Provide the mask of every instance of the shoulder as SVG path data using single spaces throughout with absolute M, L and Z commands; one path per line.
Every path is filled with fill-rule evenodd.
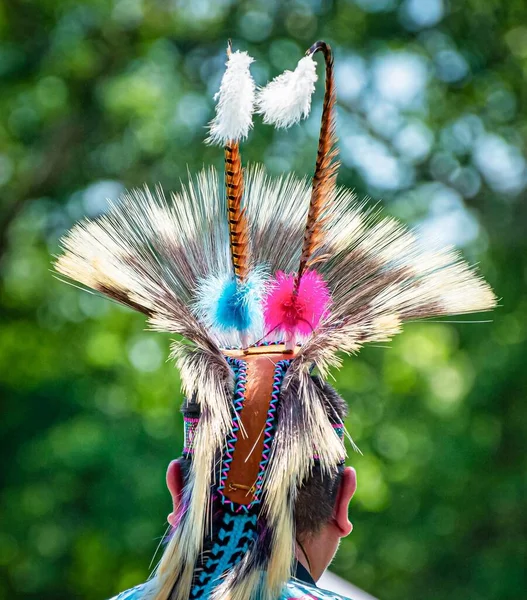
M 286 585 L 283 592 L 280 600 L 349 600 L 349 599 L 335 593 L 324 590 L 296 579 L 292 577 Z M 151 600 L 154 596 L 154 590 L 149 581 L 128 590 L 124 591 L 109 600 Z
M 110 600 L 153 600 L 155 593 L 154 587 L 151 581 L 144 582 L 146 583 L 138 585 L 133 588 L 126 590 L 111 598 Z
M 286 584 L 281 600 L 349 600 L 349 599 L 335 593 L 318 588 L 315 586 L 293 578 Z

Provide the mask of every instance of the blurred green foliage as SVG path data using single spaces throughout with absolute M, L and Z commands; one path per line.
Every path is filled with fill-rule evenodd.
M 171 506 L 163 483 L 166 465 L 181 451 L 180 392 L 177 370 L 165 362 L 170 338 L 144 331 L 144 317 L 56 281 L 49 269 L 60 236 L 81 216 L 98 214 L 123 188 L 160 181 L 169 190 L 205 163 L 221 166 L 221 152 L 202 144 L 223 65 L 226 38 L 256 57 L 254 73 L 259 84 L 293 66 L 313 40 L 324 38 L 335 47 L 340 95 L 339 124 L 343 163 L 340 182 L 384 202 L 386 210 L 443 241 L 461 245 L 467 258 L 479 265 L 503 301 L 488 322 L 478 324 L 439 322 L 408 325 L 388 349 L 373 346 L 346 361 L 335 382 L 351 406 L 348 427 L 364 454 L 349 457 L 358 472 L 359 488 L 351 511 L 356 530 L 343 543 L 334 565 L 336 572 L 383 599 L 511 600 L 526 596 L 526 454 L 527 225 L 525 144 L 526 132 L 527 8 L 523 0 L 354 0 L 231 1 L 227 0 L 4 0 L 0 4 L 0 370 L 2 469 L 0 476 L 0 597 L 48 600 L 71 598 L 101 599 L 144 580 Z M 310 174 L 315 157 L 319 89 L 312 120 L 285 133 L 258 124 L 244 148 L 244 160 L 265 162 L 270 171 Z

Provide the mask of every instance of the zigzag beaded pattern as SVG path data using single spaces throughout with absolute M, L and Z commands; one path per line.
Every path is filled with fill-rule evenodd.
M 223 457 L 221 475 L 218 490 L 223 504 L 229 505 L 232 510 L 236 509 L 234 503 L 225 496 L 223 492 L 228 474 L 233 458 L 234 449 L 238 438 L 239 424 L 239 417 L 244 404 L 247 373 L 247 366 L 245 362 L 229 357 L 226 358 L 233 370 L 235 378 L 235 386 L 233 400 L 234 409 L 232 433 L 230 437 L 227 441 L 226 449 Z
M 232 514 L 227 512 L 222 514 L 221 521 L 215 527 L 214 538 L 208 541 L 205 548 L 200 557 L 199 565 L 194 572 L 194 582 L 190 593 L 189 600 L 203 600 L 209 597 L 214 587 L 219 584 L 223 575 L 243 558 L 256 538 L 257 514 Z
M 267 463 L 268 463 L 272 440 L 272 435 L 274 428 L 274 423 L 282 380 L 291 361 L 285 360 L 277 363 L 275 369 L 272 397 L 270 404 L 264 431 L 264 447 L 259 468 L 259 473 L 256 485 L 255 501 L 246 507 L 247 509 L 254 504 L 259 496 Z M 237 434 L 239 427 L 237 423 L 239 417 L 239 413 L 243 407 L 246 378 L 245 374 L 246 368 L 244 362 L 228 358 L 229 363 L 233 368 L 237 382 L 234 401 L 235 405 L 235 412 L 233 434 Z M 184 444 L 183 453 L 187 458 L 192 455 L 194 451 L 193 444 L 196 428 L 199 422 L 199 417 L 192 417 L 184 416 Z M 222 493 L 232 458 L 232 453 L 237 440 L 237 435 L 233 435 L 227 446 L 227 461 L 223 462 L 224 467 L 221 474 L 219 490 L 224 503 L 232 504 Z M 342 423 L 332 423 L 334 430 L 340 440 L 344 441 L 344 427 Z M 239 386 L 237 378 L 240 366 L 245 367 L 242 380 Z M 267 342 L 259 345 L 274 345 L 280 342 Z M 319 461 L 319 456 L 314 448 L 314 459 Z M 236 508 L 241 511 L 244 508 Z
M 266 469 L 270 456 L 274 424 L 280 393 L 281 384 L 291 360 L 283 360 L 276 363 L 275 367 L 272 392 L 264 430 L 264 445 L 258 473 L 253 501 L 247 505 L 237 505 L 224 495 L 225 485 L 238 435 L 239 427 L 239 417 L 245 398 L 246 376 L 247 367 L 245 362 L 229 357 L 227 359 L 235 374 L 235 388 L 233 401 L 234 407 L 234 412 L 232 434 L 227 443 L 218 490 L 223 504 L 228 506 L 235 512 L 247 511 L 260 502 L 260 494 Z
M 259 501 L 260 493 L 262 486 L 266 468 L 269 461 L 276 416 L 277 406 L 279 400 L 281 385 L 285 374 L 292 360 L 283 360 L 276 363 L 273 382 L 273 390 L 264 431 L 264 445 L 262 455 L 262 459 L 259 466 L 259 472 L 256 484 L 256 488 L 253 502 L 249 506 Z
M 193 443 L 196 430 L 197 426 L 199 422 L 199 418 L 195 417 L 190 417 L 184 416 L 184 443 L 183 454 L 187 457 L 194 452 Z

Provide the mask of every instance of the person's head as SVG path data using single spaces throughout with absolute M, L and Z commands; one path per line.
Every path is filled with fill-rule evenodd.
M 295 505 L 295 523 L 297 547 L 297 558 L 310 572 L 314 579 L 318 579 L 331 561 L 338 547 L 340 539 L 348 535 L 353 529 L 348 517 L 348 507 L 356 488 L 356 472 L 350 467 L 339 466 L 337 473 L 333 476 L 327 474 L 323 475 L 317 464 L 311 474 L 299 489 Z M 343 422 L 347 414 L 347 404 L 339 394 L 328 384 L 315 377 L 316 382 L 323 390 L 327 405 L 327 412 L 337 422 Z
M 341 465 L 334 474 L 324 474 L 316 463 L 310 475 L 297 491 L 294 513 L 298 560 L 308 569 L 314 579 L 318 579 L 331 561 L 338 547 L 340 539 L 348 535 L 353 529 L 348 517 L 348 507 L 356 488 L 356 475 L 353 468 Z M 176 524 L 182 494 L 191 462 L 187 459 L 180 459 L 171 462 L 167 471 L 167 485 L 172 497 L 173 510 L 167 519 L 172 526 Z M 347 412 L 347 405 L 332 387 L 316 378 L 317 385 L 323 387 L 325 396 L 329 406 L 329 414 L 335 415 L 335 421 L 343 422 Z
M 333 558 L 341 538 L 350 534 L 352 525 L 348 517 L 348 507 L 356 488 L 356 471 L 350 467 L 342 467 L 335 478 L 323 477 L 316 467 L 312 475 L 299 490 L 295 508 L 295 515 L 297 546 L 297 558 L 309 571 L 315 580 L 319 578 Z M 188 467 L 187 461 L 180 459 L 170 462 L 167 471 L 167 485 L 172 498 L 173 510 L 168 516 L 168 522 L 175 526 Z
M 356 489 L 356 473 L 352 467 L 342 467 L 337 477 L 332 480 L 328 478 L 322 478 L 319 471 L 315 470 L 311 478 L 300 488 L 295 508 L 295 514 L 297 545 L 297 558 L 308 569 L 315 581 L 320 577 L 331 561 L 338 547 L 340 539 L 350 534 L 352 526 L 348 516 L 348 507 Z

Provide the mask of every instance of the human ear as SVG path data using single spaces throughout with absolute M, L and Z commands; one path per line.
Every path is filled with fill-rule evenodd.
M 356 490 L 357 482 L 355 469 L 351 467 L 346 467 L 343 471 L 338 492 L 333 515 L 333 522 L 337 529 L 340 537 L 345 537 L 351 533 L 353 526 L 349 519 L 348 514 L 349 504 Z
M 177 523 L 179 507 L 181 502 L 181 497 L 183 489 L 183 477 L 180 462 L 179 460 L 172 460 L 167 468 L 166 479 L 167 486 L 172 498 L 173 507 L 173 511 L 168 515 L 167 519 L 170 525 L 175 526 Z

